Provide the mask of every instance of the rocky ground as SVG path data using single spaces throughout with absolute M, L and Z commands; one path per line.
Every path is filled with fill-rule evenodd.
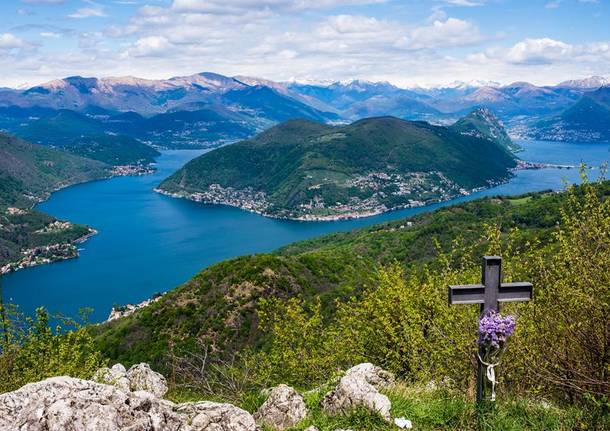
M 162 375 L 151 370 L 147 364 L 133 365 L 128 371 L 121 364 L 101 369 L 89 381 L 65 376 L 51 378 L 24 386 L 16 391 L 0 395 L 0 430 L 43 431 L 83 431 L 87 430 L 106 431 L 131 430 L 172 431 L 256 431 L 263 428 L 283 431 L 293 427 L 307 418 L 309 413 L 302 395 L 289 386 L 280 385 L 270 390 L 267 399 L 254 414 L 229 404 L 206 401 L 181 403 L 177 404 L 163 398 L 167 391 L 167 383 Z M 361 407 L 376 412 L 388 422 L 392 421 L 390 400 L 379 391 L 393 385 L 394 378 L 391 374 L 371 364 L 365 363 L 348 370 L 333 389 L 324 396 L 321 402 L 321 408 L 330 415 L 340 415 Z M 309 426 L 308 431 L 318 430 L 315 426 Z

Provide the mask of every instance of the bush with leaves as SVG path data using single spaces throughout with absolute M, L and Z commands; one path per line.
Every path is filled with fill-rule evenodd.
M 83 378 L 90 378 L 97 369 L 106 365 L 106 361 L 96 349 L 92 338 L 86 328 L 74 321 L 62 319 L 61 323 L 54 328 L 50 326 L 48 313 L 42 308 L 37 309 L 35 318 L 25 318 L 15 313 L 13 308 L 7 306 L 2 308 L 2 326 L 0 330 L 0 393 L 14 390 L 28 383 L 54 376 L 66 375 Z
M 338 369 L 343 369 L 363 361 L 369 361 L 395 372 L 406 381 L 425 383 L 449 378 L 458 387 L 472 394 L 474 387 L 477 318 L 479 307 L 448 307 L 446 299 L 448 284 L 479 283 L 480 277 L 481 253 L 504 256 L 504 281 L 529 280 L 535 285 L 535 301 L 527 304 L 506 304 L 505 311 L 517 316 L 517 330 L 498 370 L 502 381 L 501 390 L 597 406 L 599 412 L 608 412 L 608 395 L 610 391 L 610 249 L 610 200 L 601 198 L 598 185 L 588 183 L 585 179 L 584 185 L 567 189 L 567 202 L 563 207 L 560 221 L 553 230 L 552 239 L 543 244 L 522 235 L 519 230 L 490 224 L 485 226 L 479 242 L 466 246 L 457 237 L 450 252 L 442 253 L 427 267 L 405 269 L 397 263 L 378 269 L 375 285 L 345 301 L 337 301 L 334 312 L 325 319 L 317 303 L 308 303 L 298 299 L 265 301 L 262 308 L 262 327 L 267 333 L 266 348 L 256 354 L 260 379 L 268 384 L 286 382 L 302 386 L 313 386 L 326 380 Z

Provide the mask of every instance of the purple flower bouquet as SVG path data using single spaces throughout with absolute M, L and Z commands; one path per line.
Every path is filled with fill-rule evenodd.
M 516 324 L 514 316 L 504 316 L 494 311 L 490 311 L 483 316 L 479 322 L 479 332 L 478 345 L 486 350 L 494 351 L 503 350 L 506 344 L 507 339 L 514 332 Z
M 479 359 L 481 363 L 487 367 L 487 379 L 491 382 L 492 388 L 490 400 L 495 402 L 495 386 L 497 383 L 495 376 L 495 366 L 498 365 L 500 359 L 506 348 L 506 344 L 508 339 L 515 329 L 516 324 L 513 316 L 504 316 L 494 311 L 490 311 L 483 316 L 479 322 L 479 337 L 477 343 L 479 347 Z

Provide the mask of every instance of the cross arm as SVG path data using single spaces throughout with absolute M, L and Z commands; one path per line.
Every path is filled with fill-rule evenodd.
M 470 285 L 450 285 L 448 289 L 448 302 L 450 305 L 455 304 L 484 304 L 484 296 L 485 286 L 481 284 L 472 284 Z
M 502 283 L 499 289 L 498 298 L 498 302 L 518 302 L 529 301 L 533 299 L 533 287 L 532 283 L 526 282 L 513 282 L 511 283 Z

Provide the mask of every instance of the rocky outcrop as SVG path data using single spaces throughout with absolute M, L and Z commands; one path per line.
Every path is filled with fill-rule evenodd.
M 247 412 L 230 404 L 203 401 L 194 403 L 184 403 L 177 406 L 176 411 L 182 415 L 186 415 L 193 430 L 220 431 L 253 431 L 257 428 L 253 417 Z
M 349 369 L 345 374 L 345 377 L 351 377 L 365 380 L 379 390 L 388 389 L 395 383 L 395 378 L 393 374 L 378 367 L 370 363 L 363 363 Z
M 162 397 L 166 394 L 168 389 L 166 380 L 164 376 L 154 371 L 145 363 L 141 363 L 131 367 L 127 372 L 127 377 L 130 383 L 130 389 L 133 391 L 147 391 L 152 393 L 158 397 Z
M 54 377 L 43 381 L 26 385 L 16 391 L 0 395 L 0 430 L 41 431 L 117 431 L 121 430 L 148 431 L 256 431 L 255 420 L 249 413 L 230 404 L 208 402 L 176 404 L 158 397 L 151 391 L 131 391 L 112 385 L 68 377 Z M 123 379 L 119 372 L 119 381 L 124 383 Z M 119 366 L 113 372 L 121 371 Z M 138 373 L 144 367 L 138 367 Z M 106 372 L 99 374 L 110 375 Z
M 184 428 L 186 421 L 173 411 L 172 404 L 167 401 L 159 399 L 147 392 L 126 392 L 114 386 L 68 377 L 55 377 L 40 382 L 28 384 L 16 391 L 0 395 L 0 430 L 43 431 L 83 431 L 87 430 L 110 431 L 130 429 L 137 430 L 156 430 L 181 431 L 193 428 Z
M 127 376 L 127 371 L 122 364 L 117 364 L 109 368 L 102 368 L 97 371 L 94 375 L 92 379 L 94 381 L 100 383 L 116 386 L 116 387 L 125 391 L 130 391 L 130 382 Z
M 364 363 L 350 369 L 346 373 L 341 379 L 338 385 L 331 391 L 325 395 L 321 402 L 322 408 L 330 414 L 346 413 L 357 408 L 362 407 L 378 413 L 387 421 L 391 421 L 391 403 L 387 396 L 380 393 L 379 390 L 387 388 L 393 383 L 394 379 L 393 375 L 369 363 Z
M 266 425 L 276 430 L 283 431 L 294 426 L 307 416 L 307 409 L 303 397 L 292 388 L 282 384 L 273 389 L 265 402 L 254 415 L 255 420 L 262 425 Z
M 117 431 L 121 430 L 138 431 L 257 431 L 256 421 L 262 426 L 282 431 L 293 427 L 307 417 L 307 409 L 302 396 L 289 386 L 281 385 L 270 391 L 268 398 L 254 415 L 233 405 L 206 401 L 176 404 L 161 398 L 167 391 L 166 379 L 143 363 L 132 366 L 128 371 L 120 364 L 98 370 L 92 381 L 68 377 L 54 377 L 35 383 L 28 384 L 13 392 L 0 394 L 0 431 Z M 321 403 L 324 410 L 330 413 L 344 413 L 360 406 L 378 413 L 389 422 L 391 405 L 388 398 L 378 391 L 393 385 L 393 376 L 371 364 L 361 364 L 347 371 L 334 390 L 325 395 Z M 307 431 L 318 431 L 312 425 Z
M 168 389 L 166 380 L 164 376 L 154 371 L 145 363 L 141 363 L 133 366 L 127 371 L 122 364 L 117 364 L 110 368 L 102 368 L 97 371 L 93 377 L 94 381 L 116 386 L 117 388 L 128 391 L 147 391 L 160 398 L 164 396 Z

